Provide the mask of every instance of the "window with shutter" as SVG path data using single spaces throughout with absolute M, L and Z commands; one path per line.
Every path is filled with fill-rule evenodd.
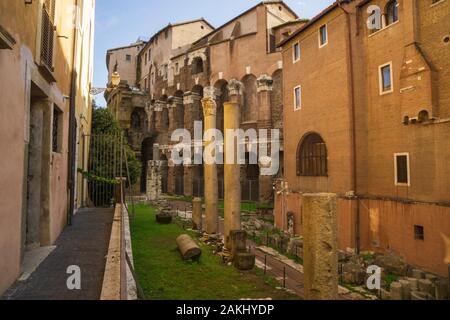
M 41 64 L 46 67 L 49 71 L 53 72 L 53 61 L 54 47 L 55 25 L 54 27 L 55 19 L 55 0 L 45 0 L 42 12 L 41 38 Z

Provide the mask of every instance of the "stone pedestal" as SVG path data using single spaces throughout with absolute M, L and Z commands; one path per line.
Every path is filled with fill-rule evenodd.
M 199 198 L 194 198 L 192 202 L 192 205 L 193 209 L 192 214 L 193 228 L 196 230 L 201 231 L 202 229 L 202 200 Z
M 225 135 L 224 140 L 225 161 L 224 168 L 224 196 L 225 200 L 224 205 L 224 229 L 225 247 L 229 249 L 231 248 L 230 237 L 231 230 L 241 230 L 241 195 L 240 172 L 240 167 L 237 156 L 238 146 L 239 141 L 237 137 L 227 137 L 227 130 L 232 130 L 239 129 L 240 119 L 240 112 L 238 103 L 232 102 L 226 102 L 224 105 L 224 131 Z
M 338 296 L 338 263 L 337 230 L 336 195 L 332 194 L 303 194 L 304 237 L 304 274 L 305 296 L 305 300 L 335 300 Z
M 248 253 L 238 253 L 235 257 L 233 263 L 236 268 L 240 270 L 245 271 L 252 270 L 255 266 L 255 255 Z
M 161 173 L 162 163 L 161 161 L 155 161 L 153 160 L 148 162 L 147 181 L 147 197 L 149 201 L 154 201 L 158 200 L 162 193 L 162 177 Z
M 206 232 L 209 234 L 216 234 L 218 231 L 218 188 L 217 165 L 216 163 L 209 164 L 205 163 L 204 166 L 205 203 L 206 223 Z M 217 106 L 215 100 L 210 97 L 205 97 L 202 101 L 204 116 L 204 130 L 215 129 L 216 127 L 216 118 Z M 205 149 L 213 142 L 209 141 L 205 143 Z
M 246 231 L 242 230 L 234 230 L 230 231 L 230 243 L 231 255 L 232 259 L 234 259 L 238 253 L 246 252 L 247 251 L 246 242 L 247 238 L 247 234 Z

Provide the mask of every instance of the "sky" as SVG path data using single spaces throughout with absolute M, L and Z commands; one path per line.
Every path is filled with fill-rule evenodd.
M 203 17 L 216 28 L 262 1 L 260 0 L 125 0 L 96 0 L 95 37 L 94 68 L 94 87 L 105 88 L 107 81 L 106 56 L 107 49 L 129 45 L 139 38 L 147 40 L 155 33 L 170 23 L 194 19 Z M 295 11 L 300 18 L 311 18 L 335 1 L 331 0 L 284 0 Z M 96 97 L 97 104 L 104 107 L 106 103 L 101 94 Z

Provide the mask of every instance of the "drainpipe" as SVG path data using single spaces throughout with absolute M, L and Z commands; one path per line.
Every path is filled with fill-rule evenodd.
M 76 86 L 77 75 L 76 68 L 76 60 L 77 56 L 76 51 L 77 41 L 78 35 L 77 26 L 74 26 L 73 48 L 72 59 L 71 84 L 70 94 L 69 115 L 69 145 L 68 168 L 68 181 L 69 203 L 67 217 L 67 224 L 72 226 L 72 218 L 74 213 L 75 191 L 75 178 L 76 156 Z M 78 22 L 78 10 L 75 10 L 75 21 Z M 78 0 L 75 0 L 75 8 L 78 8 Z
M 353 50 L 350 13 L 346 9 L 342 7 L 342 0 L 337 2 L 339 7 L 344 13 L 346 17 L 346 22 L 348 33 L 348 37 L 347 41 L 348 47 L 348 60 L 347 62 L 348 66 L 348 70 L 350 77 L 351 98 L 349 114 L 350 118 L 351 126 L 350 134 L 352 147 L 351 146 L 352 172 L 352 188 L 355 194 L 354 195 L 356 199 L 356 206 L 355 229 L 355 253 L 359 255 L 360 249 L 360 206 L 358 197 L 357 186 L 357 171 L 356 140 L 356 127 L 355 104 L 354 70 L 353 69 Z

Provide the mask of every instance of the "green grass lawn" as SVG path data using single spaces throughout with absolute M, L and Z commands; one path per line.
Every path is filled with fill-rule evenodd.
M 166 225 L 160 225 L 155 222 L 155 210 L 145 205 L 136 205 L 135 218 L 131 226 L 132 233 L 133 251 L 135 267 L 139 282 L 145 294 L 146 299 L 155 300 L 167 299 L 172 300 L 231 300 L 246 298 L 298 299 L 298 297 L 281 290 L 275 289 L 276 283 L 274 279 L 263 276 L 261 271 L 241 272 L 230 266 L 222 265 L 220 257 L 213 255 L 209 247 L 202 245 L 203 254 L 198 262 L 186 261 L 181 260 L 175 241 L 176 237 L 187 232 L 176 224 Z

